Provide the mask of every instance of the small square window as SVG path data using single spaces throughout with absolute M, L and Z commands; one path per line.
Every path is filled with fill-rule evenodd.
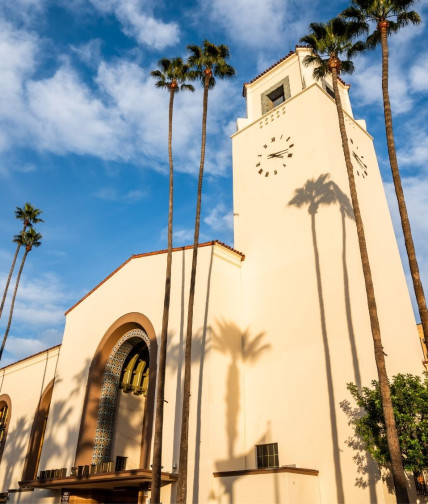
M 276 89 L 267 95 L 267 96 L 271 103 L 271 108 L 274 108 L 286 100 L 285 99 L 284 89 L 282 85 Z
M 257 454 L 257 468 L 272 468 L 279 467 L 278 447 L 278 443 L 268 443 L 270 444 L 256 445 Z
M 264 91 L 261 95 L 261 108 L 262 114 L 265 114 L 281 104 L 287 100 L 291 97 L 290 85 L 288 75 L 285 78 L 278 82 L 274 85 Z
M 115 471 L 122 471 L 126 469 L 126 465 L 127 459 L 128 457 L 121 456 L 117 456 L 116 458 Z

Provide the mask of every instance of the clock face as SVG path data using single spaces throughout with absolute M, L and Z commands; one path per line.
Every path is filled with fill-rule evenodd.
M 368 168 L 364 156 L 351 138 L 349 140 L 350 144 L 351 156 L 354 169 L 358 176 L 362 176 L 362 178 L 366 178 L 368 175 Z
M 259 175 L 266 177 L 277 175 L 282 170 L 286 167 L 293 155 L 292 150 L 294 146 L 290 137 L 284 133 L 280 133 L 279 135 L 271 136 L 265 140 L 258 150 L 257 156 L 255 162 L 255 167 Z

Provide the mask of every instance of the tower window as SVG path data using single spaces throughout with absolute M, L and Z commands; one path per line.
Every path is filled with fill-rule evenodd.
M 262 93 L 261 97 L 261 101 L 262 115 L 268 112 L 282 103 L 291 97 L 289 78 L 287 75 L 286 77 Z
M 256 445 L 257 468 L 272 468 L 279 467 L 278 447 L 278 443 L 270 443 L 268 444 Z
M 335 98 L 334 90 L 324 81 L 323 82 L 323 87 L 324 89 L 330 97 L 331 96 L 334 100 Z
M 272 105 L 272 109 L 273 108 L 277 106 L 281 103 L 285 101 L 285 98 L 283 86 L 280 86 L 275 90 L 268 95 L 268 97 L 271 101 Z

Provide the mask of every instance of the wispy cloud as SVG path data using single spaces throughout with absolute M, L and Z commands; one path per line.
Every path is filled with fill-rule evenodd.
M 204 218 L 204 222 L 213 230 L 222 232 L 229 231 L 229 232 L 233 230 L 233 213 L 232 209 L 228 208 L 222 203 L 218 203 L 217 205 L 212 208 L 208 215 Z
M 94 7 L 104 13 L 113 13 L 117 18 L 121 24 L 124 32 L 127 36 L 135 38 L 139 43 L 151 46 L 156 49 L 161 50 L 168 46 L 176 44 L 179 40 L 180 31 L 177 22 L 166 23 L 155 17 L 152 13 L 153 7 L 149 1 L 133 0 L 90 0 Z
M 117 201 L 127 203 L 135 203 L 141 201 L 146 196 L 143 191 L 139 190 L 132 190 L 125 193 L 120 193 L 118 189 L 109 187 L 105 187 L 107 188 L 102 188 L 95 193 L 94 194 L 95 197 L 103 200 L 110 201 Z

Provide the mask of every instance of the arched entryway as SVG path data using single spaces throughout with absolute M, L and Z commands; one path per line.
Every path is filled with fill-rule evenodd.
M 36 479 L 46 426 L 49 412 L 53 389 L 54 383 L 52 379 L 45 389 L 40 399 L 34 418 L 29 444 L 25 461 L 22 479 L 27 481 Z
M 81 466 L 110 461 L 114 448 L 115 424 L 120 387 L 121 375 L 128 362 L 128 358 L 135 348 L 142 343 L 146 346 L 147 353 L 146 366 L 148 386 L 145 393 L 143 417 L 140 421 L 141 435 L 139 468 L 150 468 L 150 451 L 153 423 L 155 386 L 156 378 L 157 344 L 154 329 L 149 319 L 142 314 L 133 312 L 123 316 L 112 325 L 102 339 L 95 353 L 90 369 L 76 453 L 75 466 Z
M 2 458 L 6 442 L 8 429 L 9 428 L 11 413 L 11 401 L 10 397 L 6 394 L 2 394 L 0 397 L 0 463 Z
M 131 447 L 127 447 L 126 442 L 118 440 L 119 434 L 126 432 L 128 423 L 128 431 L 132 431 L 131 425 L 135 425 L 135 419 L 127 417 L 128 410 L 133 411 L 137 417 L 137 426 L 142 420 L 144 415 L 145 399 L 148 390 L 150 362 L 150 341 L 144 330 L 140 328 L 136 328 L 127 332 L 121 337 L 113 348 L 106 365 L 104 372 L 98 411 L 94 445 L 91 464 L 105 463 L 114 460 L 118 464 L 116 458 L 125 459 Z M 129 433 L 130 443 L 135 445 L 142 434 L 141 429 L 140 432 Z M 118 445 L 118 453 L 112 454 L 114 444 Z M 135 459 L 135 446 L 132 451 Z M 125 468 L 123 459 L 120 465 Z M 129 406 L 133 399 L 133 408 Z M 138 463 L 131 468 L 139 467 Z M 122 397 L 122 392 L 127 395 Z M 121 407 L 118 406 L 121 400 Z

